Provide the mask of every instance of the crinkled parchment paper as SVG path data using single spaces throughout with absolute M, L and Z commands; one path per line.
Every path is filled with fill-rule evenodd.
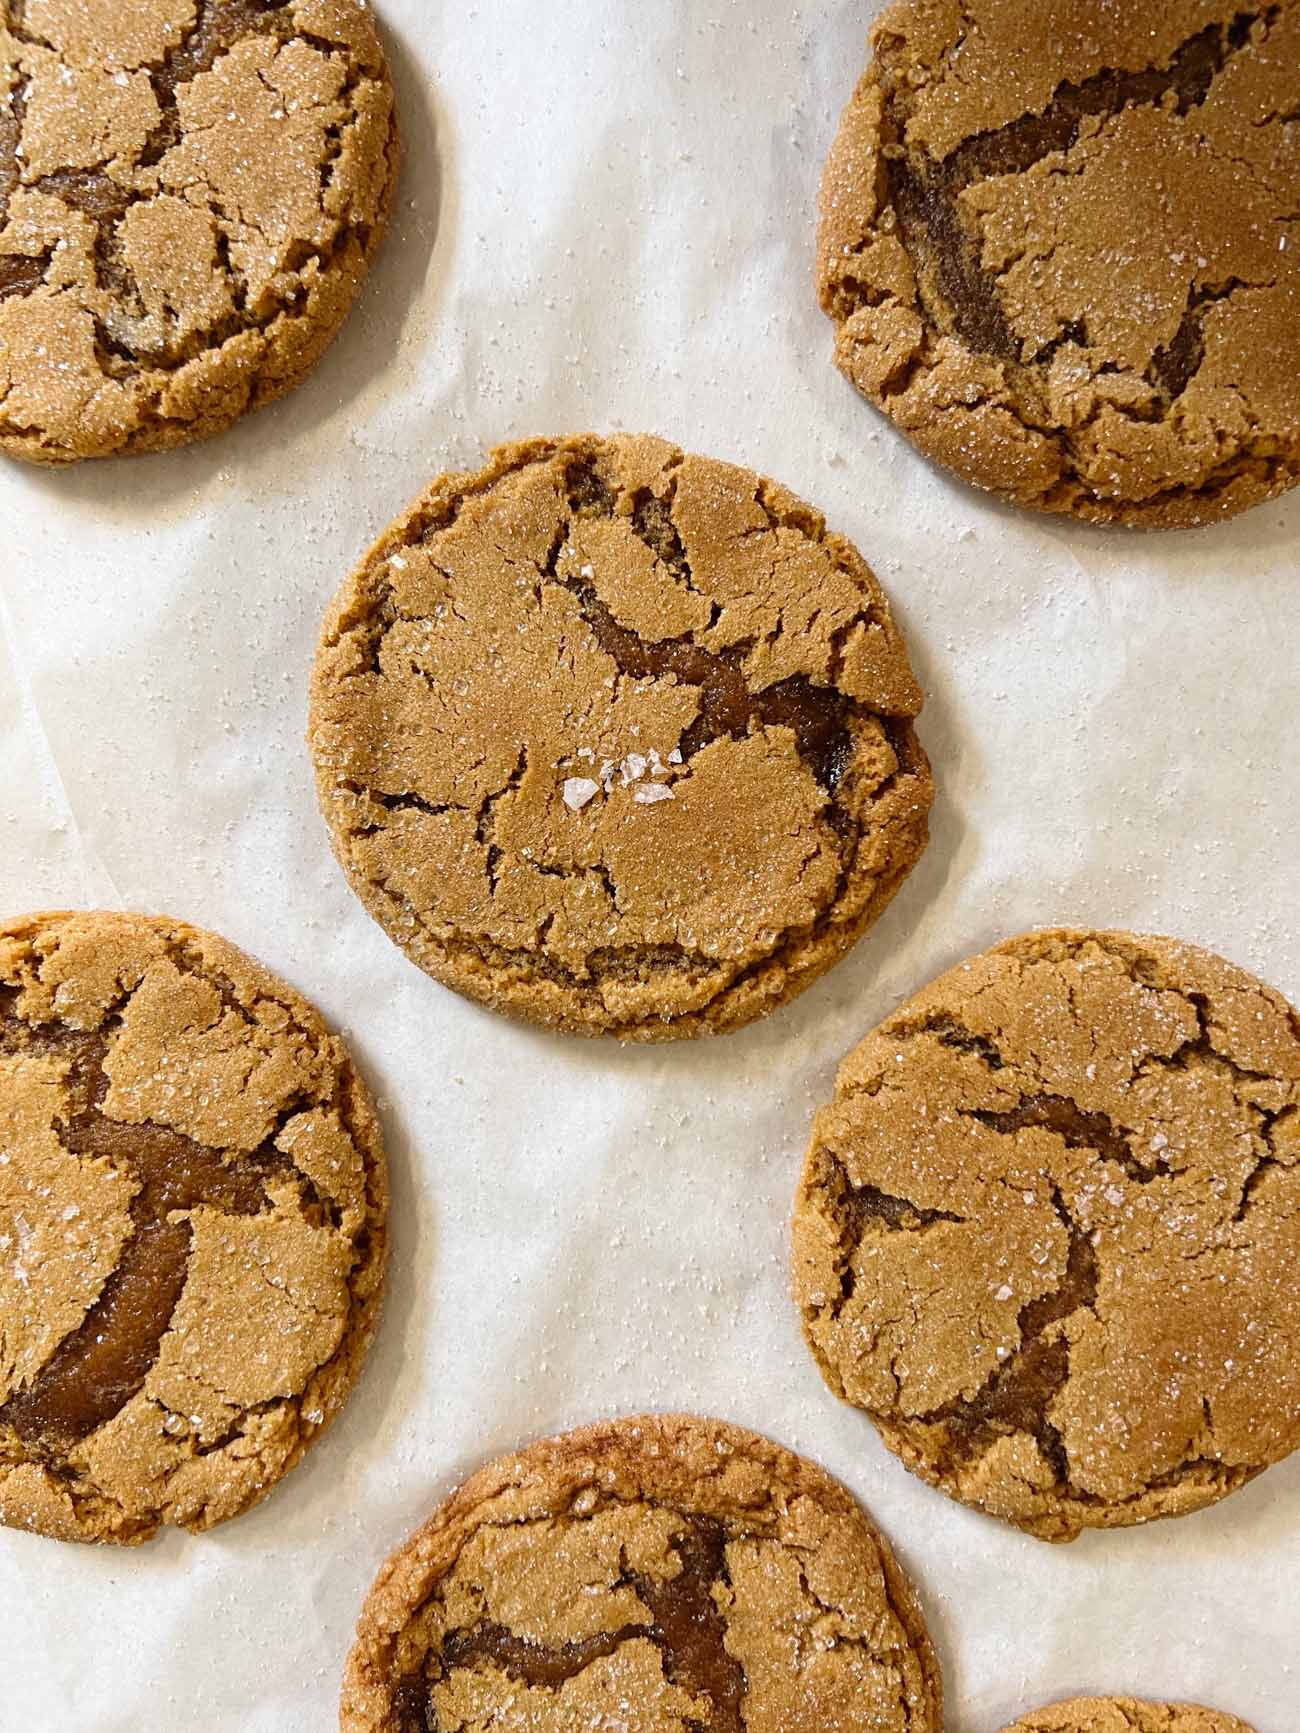
M 991 1733 L 1035 1702 L 1083 1690 L 1203 1697 L 1277 1733 L 1299 1719 L 1300 1456 L 1205 1515 L 1051 1548 L 952 1505 L 905 1474 L 859 1415 L 831 1399 L 803 1348 L 787 1290 L 787 1217 L 810 1116 L 849 1045 L 902 997 L 966 953 L 1038 922 L 1114 924 L 1172 932 L 1218 948 L 1298 998 L 1300 493 L 1218 530 L 1143 540 L 1013 515 L 931 471 L 838 377 L 811 287 L 814 200 L 821 162 L 864 56 L 872 5 L 761 0 L 383 0 L 408 146 L 396 226 L 356 315 L 308 385 L 206 448 L 53 474 L 0 464 L 0 909 L 93 904 L 170 911 L 228 934 L 297 984 L 347 1033 L 384 1107 L 395 1180 L 391 1298 L 372 1361 L 343 1419 L 264 1507 L 202 1539 L 172 1533 L 139 1552 L 93 1551 L 0 1533 L 0 1727 L 100 1733 L 316 1733 L 333 1725 L 338 1681 L 358 1605 L 380 1560 L 468 1470 L 526 1437 L 608 1413 L 657 1406 L 709 1410 L 777 1436 L 841 1474 L 894 1539 L 921 1588 L 942 1656 L 955 1733 Z M 781 478 L 860 544 L 894 598 L 928 694 L 921 729 L 942 787 L 930 852 L 877 929 L 819 987 L 759 1027 L 714 1043 L 636 1051 L 546 1037 L 465 1005 L 412 969 L 353 901 L 328 851 L 303 742 L 308 666 L 325 601 L 369 540 L 436 472 L 504 439 L 577 428 L 650 430 Z

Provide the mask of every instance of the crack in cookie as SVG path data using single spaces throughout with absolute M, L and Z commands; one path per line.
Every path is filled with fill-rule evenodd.
M 497 1007 L 576 1031 L 652 1040 L 736 1026 L 792 996 L 845 951 L 882 910 L 924 845 L 932 782 L 912 726 L 921 698 L 884 598 L 867 566 L 812 510 L 760 478 L 647 438 L 575 439 L 504 448 L 481 475 L 445 477 L 380 543 L 343 591 L 326 623 L 314 677 L 311 732 L 320 796 L 339 858 L 367 907 L 421 966 L 445 983 Z
M 1244 972 L 1191 946 L 1121 934 L 1059 932 L 1029 935 L 963 965 L 906 1004 L 845 1061 L 834 1103 L 818 1116 L 795 1210 L 795 1285 L 809 1344 L 831 1388 L 866 1411 L 907 1465 L 952 1495 L 1050 1540 L 1196 1509 L 1232 1491 L 1300 1444 L 1300 1404 L 1292 1291 L 1300 1272 L 1300 1020 L 1281 998 Z
M 669 1544 L 681 1567 L 675 1575 L 663 1580 L 631 1569 L 621 1574 L 614 1589 L 630 1588 L 647 1610 L 652 1622 L 630 1624 L 555 1647 L 522 1638 L 498 1623 L 485 1622 L 467 1630 L 453 1631 L 442 1646 L 441 1663 L 447 1672 L 483 1660 L 518 1683 L 555 1689 L 584 1672 L 593 1662 L 613 1656 L 626 1641 L 647 1640 L 661 1650 L 664 1676 L 691 1696 L 711 1704 L 707 1723 L 688 1716 L 683 1725 L 686 1733 L 745 1733 L 740 1711 L 748 1688 L 743 1667 L 725 1648 L 726 1625 L 712 1590 L 731 1588 L 726 1561 L 726 1529 L 715 1519 L 683 1516 L 684 1529 Z
M 823 179 L 818 276 L 822 305 L 837 326 L 837 365 L 930 456 L 1022 506 L 1141 526 L 1175 527 L 1224 517 L 1294 484 L 1300 473 L 1300 280 L 1295 253 L 1278 244 L 1277 226 L 1295 207 L 1300 177 L 1283 118 L 1300 48 L 1300 9 L 1290 0 L 1259 6 L 1173 7 L 1155 26 L 1063 0 L 1031 10 L 1016 0 L 947 0 L 935 9 L 900 0 L 876 24 L 875 57 L 846 112 Z
M 1081 1495 L 1071 1482 L 1067 1447 L 1058 1427 L 1048 1418 L 1052 1402 L 1069 1377 L 1069 1339 L 1054 1328 L 1081 1310 L 1095 1308 L 1099 1274 L 1095 1249 L 1069 1212 L 1058 1188 L 1052 1187 L 1051 1201 L 1069 1236 L 1066 1268 L 1059 1288 L 1022 1306 L 1016 1318 L 1021 1342 L 972 1398 L 961 1398 L 917 1418 L 922 1425 L 943 1427 L 945 1438 L 939 1473 L 950 1473 L 956 1465 L 978 1460 L 998 1439 L 1019 1433 L 1033 1436 L 1044 1459 L 1051 1464 L 1058 1483 L 1076 1497 Z
M 221 941 L 175 924 L 129 916 L 36 916 L 0 932 L 0 1121 L 7 1151 L 0 1186 L 0 1244 L 14 1261 L 0 1276 L 0 1518 L 64 1538 L 140 1541 L 164 1521 L 202 1529 L 255 1503 L 299 1457 L 345 1399 L 372 1331 L 382 1281 L 386 1185 L 374 1112 L 342 1049 L 304 1003 Z
M 1147 1184 L 1158 1175 L 1170 1173 L 1168 1162 L 1159 1158 L 1154 1163 L 1145 1163 L 1135 1154 L 1130 1137 L 1119 1129 L 1110 1115 L 1103 1112 L 1086 1112 L 1070 1099 L 1042 1091 L 1024 1098 L 1015 1108 L 1008 1111 L 977 1110 L 973 1114 L 981 1123 L 1008 1136 L 1028 1127 L 1053 1131 L 1068 1147 L 1094 1151 L 1104 1159 L 1112 1162 L 1138 1183 Z
M 0 1430 L 11 1425 L 27 1446 L 55 1459 L 116 1415 L 140 1389 L 154 1363 L 184 1284 L 191 1246 L 189 1221 L 170 1221 L 170 1215 L 205 1205 L 228 1213 L 254 1215 L 273 1207 L 255 1157 L 227 1162 L 221 1154 L 161 1125 L 120 1125 L 99 1111 L 109 1085 L 103 1065 L 112 1037 L 59 1028 L 49 1035 L 11 1015 L 0 1030 L 0 1049 L 57 1058 L 66 1065 L 67 1120 L 55 1123 L 62 1145 L 72 1156 L 102 1159 L 126 1170 L 139 1187 L 129 1206 L 134 1232 L 100 1295 L 77 1330 L 63 1340 L 32 1384 L 0 1406 Z M 292 1173 L 292 1164 L 271 1146 L 259 1156 L 268 1166 Z
M 605 1424 L 538 1444 L 479 1473 L 387 1564 L 363 1612 L 344 1687 L 342 1723 L 347 1733 L 467 1733 L 507 1715 L 541 1731 L 632 1719 L 646 1733 L 779 1733 L 834 1725 L 848 1733 L 939 1733 L 938 1671 L 912 1594 L 887 1547 L 841 1487 L 807 1463 L 735 1427 L 686 1417 L 650 1416 Z
M 127 17 L 103 0 L 76 12 L 42 7 L 43 34 L 25 28 L 9 4 L 0 14 L 0 450 L 47 464 L 164 447 L 211 435 L 300 382 L 332 340 L 361 286 L 384 229 L 396 175 L 397 137 L 388 72 L 370 13 L 356 0 L 172 0 L 147 17 Z
M 752 691 L 744 677 L 744 661 L 754 647 L 751 641 L 715 655 L 685 638 L 648 642 L 620 626 L 590 586 L 572 581 L 565 586 L 578 598 L 580 610 L 601 649 L 611 656 L 622 673 L 635 680 L 668 678 L 700 689 L 700 711 L 694 723 L 681 735 L 679 749 L 683 763 L 689 763 L 702 748 L 722 738 L 743 739 L 756 728 L 787 727 L 794 733 L 797 748 L 819 783 L 832 795 L 852 756 L 852 741 L 847 721 L 853 703 L 841 694 L 816 686 L 805 677 L 793 677 L 761 692 Z
M 940 331 L 954 330 L 974 351 L 1016 364 L 1026 359 L 998 300 L 996 281 L 980 264 L 979 236 L 964 219 L 959 196 L 978 180 L 1025 173 L 1050 155 L 1069 152 L 1078 143 L 1085 121 L 1113 118 L 1132 106 L 1159 106 L 1172 97 L 1174 111 L 1182 116 L 1205 101 L 1215 76 L 1250 39 L 1252 25 L 1279 14 L 1277 7 L 1238 15 L 1230 26 L 1211 24 L 1180 46 L 1167 67 L 1129 73 L 1105 69 L 1079 84 L 1062 83 L 1042 114 L 1029 114 L 998 129 L 967 140 L 942 161 L 911 159 L 906 152 L 904 126 L 892 117 L 886 126 L 886 175 L 904 243 L 920 270 L 926 312 Z M 1054 344 L 1071 341 L 1088 346 L 1086 322 L 1074 321 Z M 849 280 L 837 312 L 853 312 L 855 285 Z M 1190 351 L 1190 339 L 1181 329 L 1172 348 Z M 1030 358 L 1039 366 L 1056 351 L 1050 346 Z
M 140 151 L 139 162 L 142 167 L 153 167 L 181 140 L 183 128 L 177 96 L 178 88 L 211 71 L 219 59 L 242 40 L 257 34 L 272 35 L 282 43 L 300 36 L 306 40 L 284 0 L 195 0 L 195 22 L 175 46 L 167 50 L 159 64 L 146 68 L 161 117 Z M 326 43 L 325 52 L 330 53 L 334 45 Z

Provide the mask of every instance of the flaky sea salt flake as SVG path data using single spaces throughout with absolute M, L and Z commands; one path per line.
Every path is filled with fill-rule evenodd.
M 577 777 L 566 779 L 563 785 L 562 794 L 565 804 L 573 811 L 578 811 L 585 807 L 599 792 L 599 784 L 590 778 Z
M 652 804 L 667 800 L 675 800 L 675 795 L 671 787 L 664 784 L 653 783 L 640 785 L 634 791 L 634 801 L 643 804 Z

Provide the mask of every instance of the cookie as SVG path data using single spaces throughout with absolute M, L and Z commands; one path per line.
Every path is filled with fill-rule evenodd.
M 908 1467 L 956 1498 L 1047 1540 L 1071 1540 L 1085 1527 L 1117 1527 L 1193 1511 L 1221 1499 L 1300 1445 L 1300 1018 L 1278 994 L 1219 957 L 1170 939 L 1057 930 L 1017 938 L 952 970 L 891 1015 L 843 1063 L 834 1102 L 817 1116 L 795 1211 L 795 1287 L 808 1342 L 831 1389 L 866 1412 Z
M 342 1733 L 470 1733 L 585 1733 L 616 1728 L 658 1733 L 940 1733 L 941 1695 L 937 1663 L 914 1595 L 889 1548 L 842 1486 L 812 1464 L 733 1425 L 685 1416 L 651 1416 L 608 1422 L 540 1443 L 488 1466 L 466 1483 L 382 1569 L 362 1614 L 344 1682 Z
M 821 303 L 836 325 L 837 366 L 931 458 L 1019 506 L 1146 528 L 1189 527 L 1227 518 L 1300 480 L 1300 146 L 1297 141 L 1298 0 L 1162 0 L 1156 7 L 1099 0 L 898 0 L 875 25 L 873 59 L 847 108 L 823 178 L 817 273 Z
M 367 0 L 80 0 L 0 0 L 0 451 L 45 465 L 175 446 L 210 436 L 299 383 L 334 338 L 360 288 L 384 229 L 397 169 L 397 140 L 391 84 Z
M 302 998 L 225 941 L 176 921 L 121 914 L 52 913 L 0 925 L 0 1498 L 0 1522 L 67 1540 L 138 1543 L 166 1523 L 202 1531 L 256 1504 L 301 1457 L 347 1399 L 374 1329 L 383 1281 L 387 1184 L 380 1130 L 367 1093 L 341 1043 Z
M 1055 1704 L 1028 1715 L 1004 1729 L 1002 1733 L 1253 1733 L 1253 1729 L 1238 1718 L 1193 1704 L 1165 1704 L 1115 1697 L 1111 1698 L 1080 1698 Z
M 503 446 L 478 474 L 445 474 L 376 544 L 329 611 L 314 673 L 310 735 L 321 801 L 338 858 L 366 908 L 414 961 L 447 986 L 496 1009 L 569 1031 L 651 1041 L 732 1029 L 790 999 L 849 949 L 889 902 L 926 844 L 932 777 L 912 726 L 922 699 L 884 594 L 860 555 L 792 494 L 757 475 L 648 437 L 577 437 Z

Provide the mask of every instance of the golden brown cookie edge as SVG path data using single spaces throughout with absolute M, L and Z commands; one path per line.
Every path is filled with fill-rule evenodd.
M 1004 1728 L 1001 1733 L 1093 1733 L 1092 1724 L 1098 1714 L 1111 1709 L 1117 1710 L 1137 1733 L 1141 1733 L 1141 1724 L 1131 1718 L 1151 1709 L 1161 1716 L 1171 1715 L 1175 1718 L 1162 1724 L 1163 1733 L 1256 1733 L 1250 1725 L 1226 1712 L 1187 1702 L 1169 1702 L 1118 1696 L 1104 1697 L 1082 1697 L 1060 1700 L 1028 1713 Z M 1195 1718 L 1192 1725 L 1184 1725 L 1184 1715 Z

